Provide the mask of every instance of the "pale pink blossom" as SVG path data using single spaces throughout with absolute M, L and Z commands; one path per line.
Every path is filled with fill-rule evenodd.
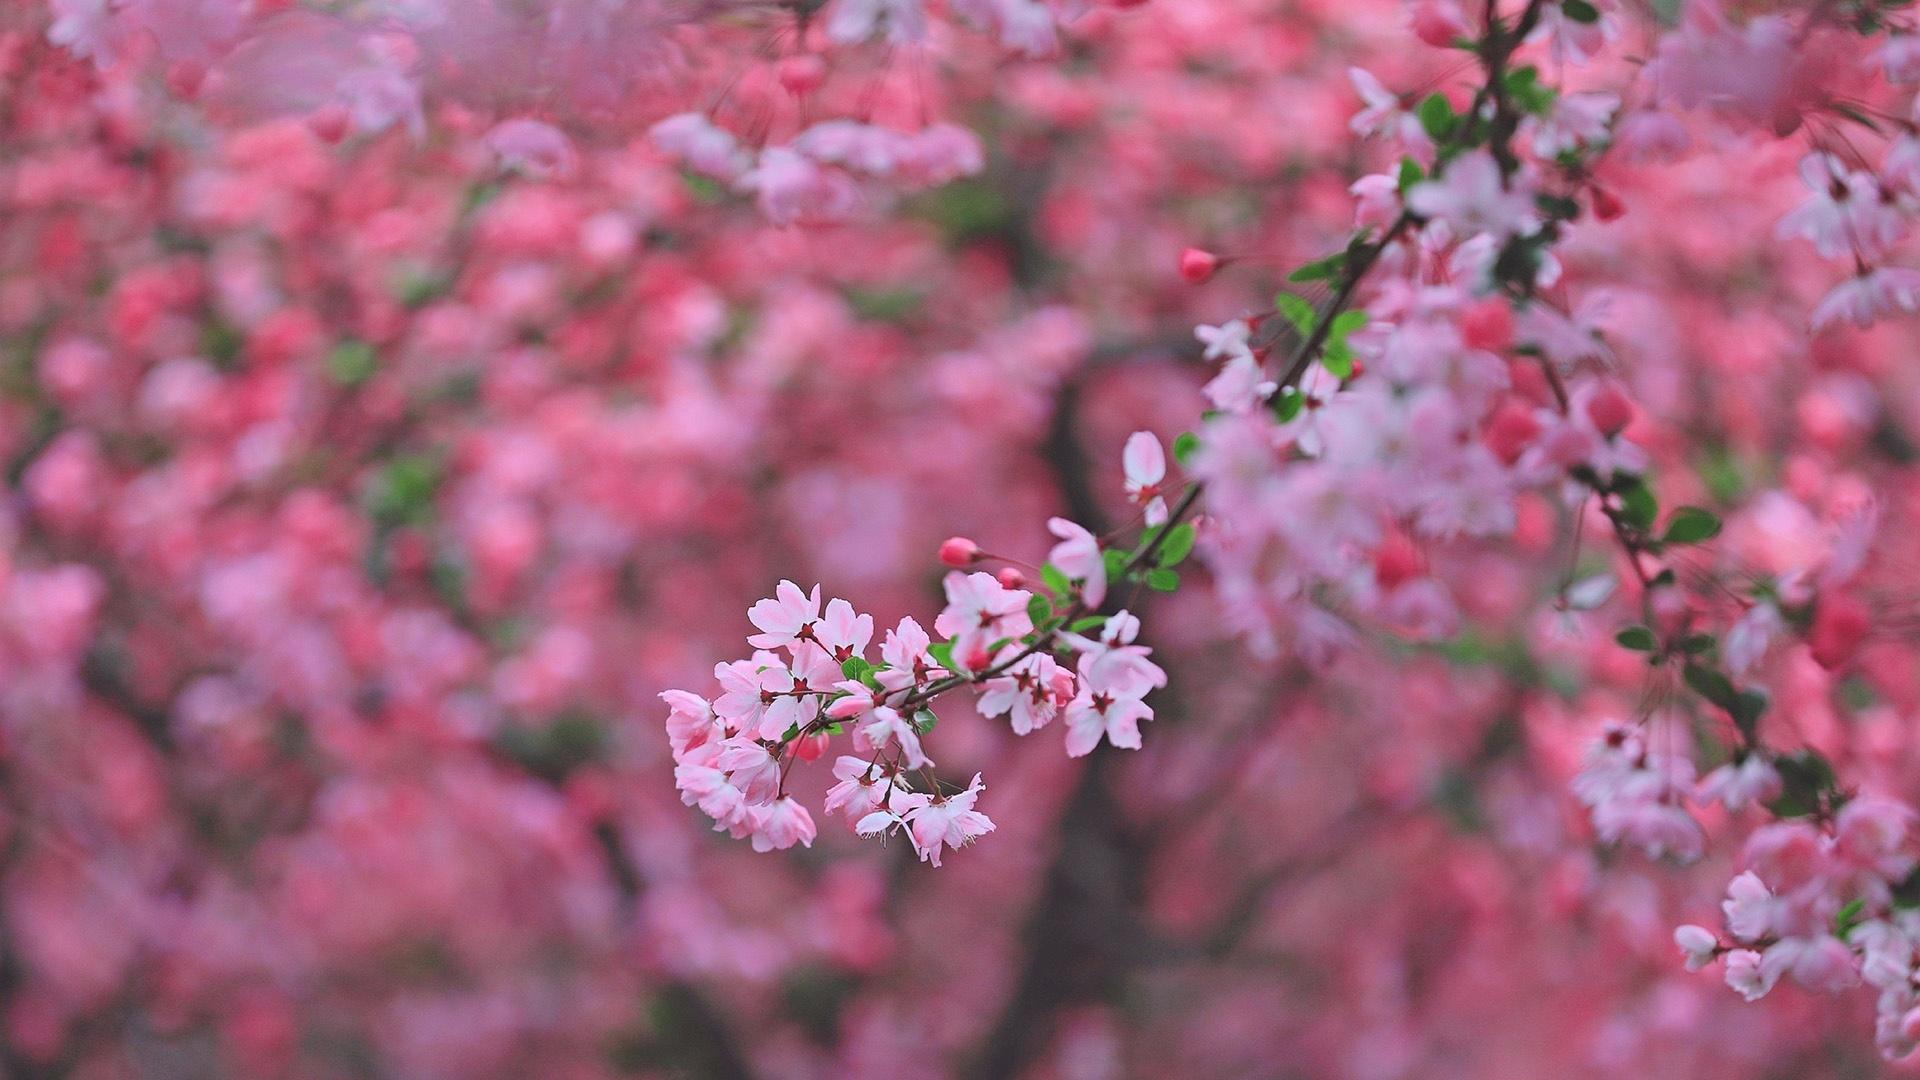
M 1149 526 L 1165 525 L 1169 511 L 1163 494 L 1167 470 L 1165 455 L 1159 440 L 1150 432 L 1135 432 L 1126 440 L 1123 455 L 1126 490 L 1129 500 L 1145 509 L 1145 523 Z

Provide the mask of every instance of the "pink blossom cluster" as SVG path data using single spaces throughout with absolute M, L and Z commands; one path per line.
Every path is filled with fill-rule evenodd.
M 1088 616 L 1106 599 L 1109 575 L 1133 572 L 1137 556 L 1111 566 L 1097 537 L 1073 521 L 1054 517 L 1048 525 L 1058 539 L 1043 570 L 1049 592 L 1037 596 L 1015 566 L 996 574 L 950 570 L 942 582 L 947 603 L 933 623 L 938 643 L 910 616 L 888 631 L 873 658 L 874 620 L 838 597 L 822 606 L 819 586 L 807 592 L 788 580 L 749 609 L 753 657 L 714 666 L 720 693 L 710 700 L 683 690 L 664 691 L 677 786 L 684 801 L 760 852 L 812 845 L 817 829 L 810 812 L 787 792 L 790 771 L 829 753 L 834 735 L 848 733 L 854 754 L 836 757 L 823 808 L 843 815 L 861 837 L 904 832 L 921 860 L 939 867 L 943 853 L 994 830 L 994 822 L 974 806 L 984 787 L 980 773 L 957 793 L 943 788 L 923 743 L 939 719 L 930 706 L 942 694 L 969 684 L 981 690 L 974 707 L 983 718 L 1006 716 L 1015 735 L 1026 736 L 1061 718 L 1068 757 L 1085 757 L 1104 741 L 1117 748 L 1140 749 L 1142 723 L 1155 715 L 1144 697 L 1168 681 L 1146 645 L 1136 644 L 1141 621 L 1126 610 Z M 1139 553 L 1155 553 L 1158 573 L 1175 563 L 1161 537 L 1178 534 L 1190 550 L 1194 527 L 1181 523 L 1173 534 L 1161 491 L 1166 471 L 1164 451 L 1149 432 L 1131 437 L 1126 462 L 1128 496 L 1154 524 Z M 941 546 L 942 562 L 967 567 L 986 557 L 972 541 L 956 536 Z
M 5 1075 L 322 1077 L 937 1076 L 1719 1077 L 1904 1075 L 1911 1050 L 1916 688 L 1919 388 L 1896 270 L 1907 254 L 1910 11 L 1895 3 L 1303 0 L 353 3 L 49 0 L 0 14 L 0 1009 Z M 1069 753 L 1032 752 L 1053 726 Z

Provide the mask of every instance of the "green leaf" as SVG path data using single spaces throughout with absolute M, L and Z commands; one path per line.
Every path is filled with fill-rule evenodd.
M 1400 194 L 1404 197 L 1413 187 L 1425 178 L 1425 174 L 1418 162 L 1411 157 L 1403 157 L 1398 170 L 1397 187 Z
M 1808 816 L 1821 809 L 1824 802 L 1835 793 L 1835 776 L 1831 765 L 1817 751 L 1806 749 L 1795 754 L 1778 757 L 1773 763 L 1782 780 L 1782 793 L 1767 804 L 1767 809 L 1777 817 L 1791 818 Z
M 1109 580 L 1117 577 L 1125 567 L 1129 557 L 1128 553 L 1118 550 L 1110 549 L 1103 552 L 1103 558 Z
M 1637 477 L 1628 477 L 1618 482 L 1615 489 L 1622 500 L 1622 515 L 1627 522 L 1644 531 L 1651 528 L 1658 515 L 1658 501 L 1650 487 Z
M 1048 599 L 1040 595 L 1036 594 L 1030 597 L 1027 607 L 1027 612 L 1032 623 L 1037 627 L 1047 622 L 1052 617 L 1052 606 Z
M 1280 423 L 1290 422 L 1300 413 L 1304 405 L 1304 396 L 1297 388 L 1289 386 L 1285 388 L 1271 400 L 1271 407 Z
M 1457 119 L 1449 102 L 1444 95 L 1436 92 L 1431 94 L 1420 103 L 1416 110 L 1416 115 L 1427 134 L 1435 140 L 1444 140 L 1453 130 Z
M 1319 360 L 1321 366 L 1337 378 L 1343 380 L 1351 378 L 1354 368 L 1353 354 L 1344 342 L 1333 342 L 1326 347 Z
M 1703 542 L 1718 535 L 1722 527 L 1720 519 L 1708 510 L 1694 506 L 1682 506 L 1674 511 L 1670 518 L 1662 542 L 1672 544 L 1690 544 Z
M 1148 586 L 1156 591 L 1171 592 L 1178 588 L 1180 581 L 1179 574 L 1174 570 L 1163 568 L 1156 568 L 1146 573 L 1145 581 Z
M 1042 581 L 1048 590 L 1058 599 L 1064 599 L 1071 595 L 1072 589 L 1070 582 L 1063 572 L 1050 563 L 1042 564 L 1041 571 Z
M 1329 332 L 1329 338 L 1343 339 L 1365 327 L 1369 321 L 1369 316 L 1364 310 L 1351 309 L 1342 312 L 1334 317 Z
M 1172 568 L 1184 561 L 1194 548 L 1197 533 L 1193 523 L 1181 523 L 1173 528 L 1167 535 L 1160 548 L 1158 559 L 1158 565 L 1163 568 Z
M 1288 275 L 1288 282 L 1303 283 L 1332 279 L 1339 274 L 1344 263 L 1345 253 L 1337 253 L 1303 265 Z
M 1275 307 L 1303 335 L 1311 334 L 1316 324 L 1316 314 L 1312 306 L 1302 298 L 1293 294 L 1282 292 L 1275 297 Z
M 1719 670 L 1699 664 L 1689 663 L 1684 667 L 1683 676 L 1686 684 L 1697 693 L 1711 703 L 1732 712 L 1738 704 L 1738 692 L 1729 678 Z
M 1834 930 L 1836 935 L 1843 939 L 1861 922 L 1865 904 L 1864 898 L 1855 898 L 1834 914 Z
M 938 723 L 938 716 L 929 709 L 921 709 L 914 714 L 913 719 L 915 725 L 921 735 L 925 735 L 931 732 Z
M 1197 436 L 1190 432 L 1185 432 L 1174 439 L 1172 446 L 1172 452 L 1177 464 L 1184 468 L 1189 466 L 1194 453 L 1199 449 L 1200 442 Z
M 365 341 L 349 340 L 336 345 L 326 358 L 326 367 L 329 375 L 335 382 L 348 387 L 359 385 L 374 374 L 378 366 L 377 356 L 372 346 Z
M 1556 90 L 1539 82 L 1539 70 L 1529 64 L 1509 71 L 1503 81 L 1503 87 L 1508 97 L 1524 112 L 1535 115 L 1544 115 L 1550 111 L 1557 97 Z
M 1654 652 L 1659 645 L 1653 632 L 1645 626 L 1635 625 L 1620 630 L 1615 636 L 1616 642 L 1625 648 L 1643 652 Z
M 929 644 L 928 653 L 940 667 L 948 671 L 955 670 L 952 656 L 954 644 L 951 640 Z
M 1105 624 L 1109 620 L 1107 615 L 1092 615 L 1074 621 L 1068 628 L 1072 633 L 1084 633 L 1089 630 L 1097 628 Z
M 1571 20 L 1575 22 L 1590 25 L 1597 23 L 1600 18 L 1600 12 L 1594 5 L 1586 0 L 1561 0 L 1561 10 Z
M 861 680 L 874 669 L 873 664 L 858 656 L 845 659 L 841 665 L 842 672 L 849 680 Z

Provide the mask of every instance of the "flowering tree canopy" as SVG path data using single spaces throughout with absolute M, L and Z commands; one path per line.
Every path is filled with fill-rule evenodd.
M 1920 17 L 1905 0 L 17 0 L 0 15 L 0 1077 L 1533 1077 L 1858 1077 L 1920 1070 L 1920 533 Z

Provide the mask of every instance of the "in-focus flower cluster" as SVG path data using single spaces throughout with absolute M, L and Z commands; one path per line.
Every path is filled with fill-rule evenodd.
M 960 791 L 942 783 L 924 742 L 939 721 L 931 705 L 942 695 L 967 686 L 979 691 L 975 708 L 983 717 L 1006 717 L 1015 735 L 1027 736 L 1061 719 L 1068 756 L 1084 757 L 1103 742 L 1125 750 L 1141 748 L 1141 724 L 1154 716 L 1146 695 L 1166 684 L 1166 675 L 1137 640 L 1141 620 L 1126 610 L 1098 615 L 1111 578 L 1171 587 L 1166 578 L 1194 543 L 1194 526 L 1170 521 L 1160 493 L 1166 470 L 1164 451 L 1150 433 L 1136 433 L 1126 455 L 1127 493 L 1153 521 L 1132 553 L 1103 549 L 1098 537 L 1069 519 L 1053 518 L 1048 527 L 1059 539 L 1041 570 L 1044 592 L 1027 590 L 1025 576 L 1011 565 L 997 574 L 951 569 L 943 580 L 946 604 L 934 621 L 934 638 L 912 617 L 901 618 L 872 653 L 875 621 L 838 597 L 829 601 L 788 581 L 749 609 L 751 658 L 715 665 L 719 693 L 710 699 L 682 690 L 666 691 L 667 727 L 681 799 L 714 819 L 716 828 L 766 851 L 813 844 L 817 829 L 811 813 L 787 791 L 795 767 L 823 759 L 842 735 L 853 752 L 835 757 L 824 809 L 842 815 L 861 837 L 904 833 L 921 859 L 939 867 L 943 854 L 995 829 L 993 821 L 974 807 L 985 786 L 979 774 Z M 941 546 L 942 562 L 964 568 L 990 558 L 969 540 L 955 537 Z

